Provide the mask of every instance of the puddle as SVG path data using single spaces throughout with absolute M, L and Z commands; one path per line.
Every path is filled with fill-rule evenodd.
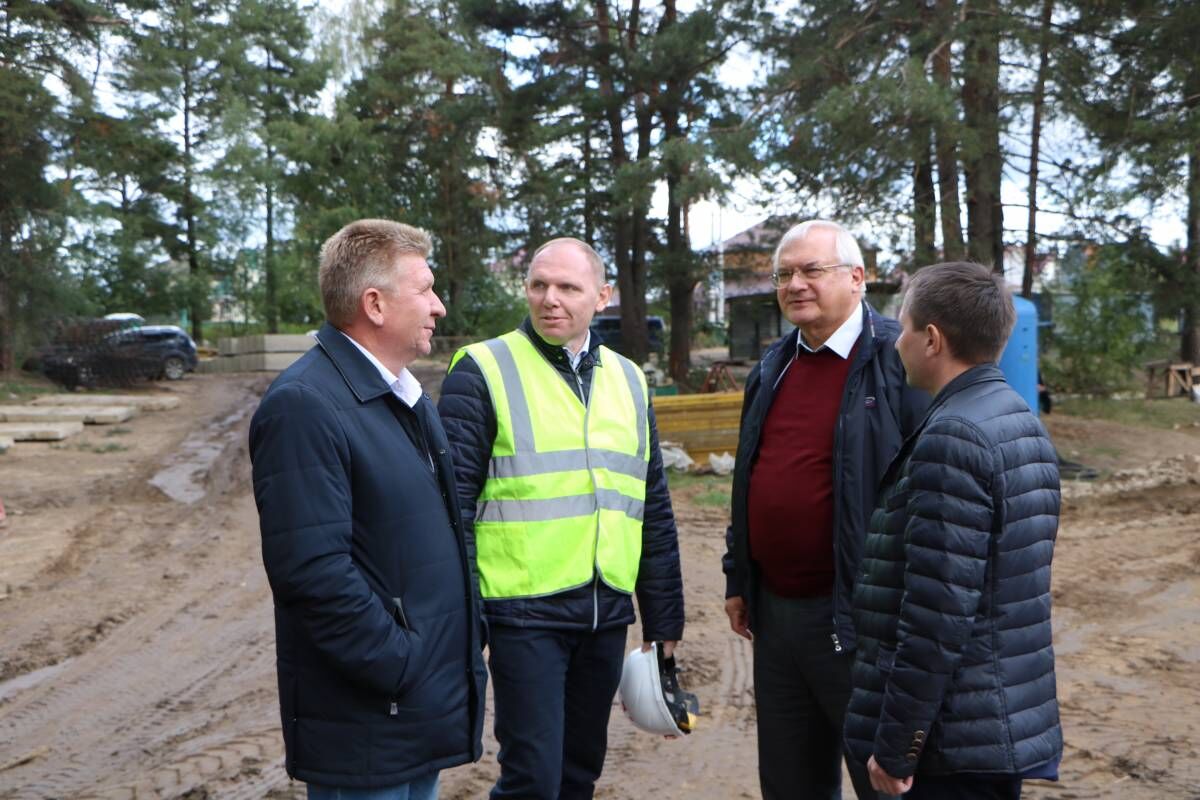
M 67 659 L 56 664 L 32 671 L 0 683 L 0 705 L 21 692 L 34 687 L 43 682 L 57 675 L 71 663 L 74 659 Z
M 242 433 L 235 425 L 255 408 L 255 403 L 248 402 L 224 418 L 189 436 L 181 443 L 178 450 L 165 467 L 159 470 L 148 482 L 176 502 L 192 504 L 202 499 L 208 493 L 204 483 L 213 465 L 231 442 L 241 437 Z

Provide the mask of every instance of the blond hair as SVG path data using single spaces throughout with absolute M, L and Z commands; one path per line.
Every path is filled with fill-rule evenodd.
M 353 321 L 357 314 L 362 295 L 369 288 L 393 288 L 396 258 L 413 254 L 427 259 L 432 249 L 432 240 L 426 231 L 400 222 L 378 219 L 363 219 L 349 223 L 324 242 L 321 247 L 318 280 L 327 319 L 334 325 L 346 325 Z

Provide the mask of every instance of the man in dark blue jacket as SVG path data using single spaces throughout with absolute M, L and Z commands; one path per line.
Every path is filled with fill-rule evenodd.
M 951 263 L 924 267 L 912 279 L 901 313 L 902 332 L 896 346 L 912 383 L 936 395 L 924 420 L 889 467 L 865 543 L 862 572 L 854 594 L 854 618 L 859 642 L 845 732 L 849 752 L 858 763 L 867 765 L 874 787 L 917 800 L 1016 800 L 1024 777 L 1054 778 L 1063 747 L 1056 692 L 1050 613 L 1050 571 L 1060 505 L 1056 452 L 1039 421 L 995 365 L 1016 320 L 1012 300 L 1002 277 L 977 264 Z
M 837 223 L 815 220 L 792 227 L 781 240 L 775 253 L 773 278 L 782 312 L 797 329 L 771 347 L 752 371 L 746 384 L 733 484 L 731 520 L 723 566 L 727 576 L 726 609 L 733 631 L 753 642 L 760 784 L 764 798 L 840 798 L 842 771 L 841 732 L 848 693 L 854 634 L 850 621 L 850 593 L 858 566 L 866 517 L 874 506 L 876 481 L 924 412 L 929 397 L 908 387 L 893 344 L 899 330 L 896 321 L 882 317 L 862 299 L 865 277 L 861 252 L 853 237 Z M 850 764 L 850 773 L 859 799 L 875 796 L 864 769 Z
M 432 245 L 426 232 L 392 221 L 360 220 L 335 233 L 322 247 L 319 280 L 328 322 L 317 332 L 317 344 L 275 380 L 254 415 L 249 433 L 255 495 L 260 515 L 263 556 L 275 603 L 279 690 L 288 775 L 307 782 L 309 798 L 425 800 L 436 797 L 439 770 L 479 759 L 486 674 L 482 661 L 481 620 L 469 549 L 457 507 L 453 464 L 436 410 L 406 366 L 429 351 L 436 320 L 445 314 L 426 261 Z
M 589 323 L 611 295 L 600 257 L 583 241 L 559 238 L 542 246 L 532 257 L 525 287 L 530 314 L 519 330 L 460 351 L 443 384 L 439 407 L 454 454 L 462 516 L 477 545 L 481 589 L 490 632 L 489 647 L 501 774 L 491 798 L 590 799 L 603 766 L 610 709 L 621 675 L 627 626 L 635 620 L 631 594 L 636 593 L 646 642 L 661 642 L 668 656 L 683 633 L 684 611 L 677 534 L 651 407 L 641 369 L 590 336 Z

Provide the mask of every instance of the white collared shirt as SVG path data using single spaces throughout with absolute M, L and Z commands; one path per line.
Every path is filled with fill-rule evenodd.
M 364 355 L 379 372 L 381 376 L 394 395 L 412 409 L 422 396 L 423 391 L 420 383 L 407 368 L 403 368 L 398 376 L 394 374 L 371 353 L 353 338 L 344 332 L 339 331 Z
M 864 327 L 864 309 L 860 302 L 856 311 L 852 313 L 832 335 L 820 346 L 814 349 L 805 342 L 802 331 L 798 331 L 797 342 L 797 356 L 800 348 L 812 353 L 818 352 L 823 349 L 829 349 L 844 359 L 848 358 L 861 335 Z
M 584 354 L 588 351 L 590 343 L 590 328 L 581 346 L 577 353 L 573 353 L 565 344 L 563 348 L 567 355 L 568 359 L 573 371 L 578 371 L 579 364 Z

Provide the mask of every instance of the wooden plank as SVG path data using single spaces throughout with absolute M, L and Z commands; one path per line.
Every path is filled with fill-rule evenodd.
M 671 396 L 655 398 L 654 407 L 660 439 L 675 442 L 682 446 L 697 464 L 707 464 L 709 453 L 736 453 L 743 396 L 741 392 Z
M 18 405 L 10 406 L 0 405 L 0 422 L 67 422 L 76 421 L 95 425 L 115 424 L 127 421 L 137 414 L 137 409 L 131 406 L 48 406 Z
M 0 436 L 17 441 L 58 441 L 82 432 L 83 428 L 83 422 L 58 422 L 54 423 L 0 423 Z

